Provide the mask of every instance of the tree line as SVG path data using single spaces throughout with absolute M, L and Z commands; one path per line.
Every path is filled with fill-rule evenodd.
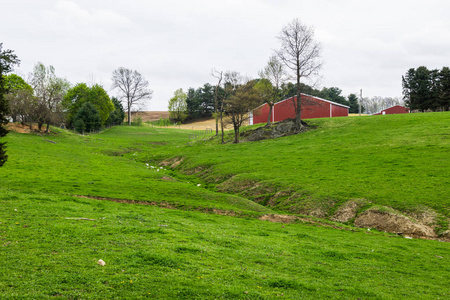
M 53 66 L 46 66 L 39 61 L 35 66 L 27 81 L 16 74 L 2 74 L 4 106 L 5 116 L 9 116 L 13 122 L 18 122 L 31 128 L 34 124 L 38 125 L 38 130 L 42 130 L 43 125 L 47 125 L 44 131 L 48 132 L 50 125 L 63 126 L 81 133 L 98 131 L 103 127 L 108 127 L 122 124 L 125 118 L 125 111 L 121 101 L 115 97 L 110 97 L 102 85 L 96 84 L 89 86 L 85 83 L 79 83 L 73 86 L 65 79 L 58 77 Z M 131 124 L 131 110 L 143 104 L 143 100 L 151 98 L 152 91 L 148 87 L 148 82 L 137 72 L 123 68 L 113 71 L 113 88 L 117 88 L 127 106 L 128 119 Z
M 180 121 L 183 122 L 212 118 L 215 110 L 214 98 L 215 94 L 215 87 L 209 83 L 205 83 L 202 87 L 194 88 L 190 87 L 185 93 L 181 88 L 174 92 L 174 98 L 169 99 L 169 112 L 171 112 L 171 119 L 176 122 Z M 302 93 L 339 103 L 350 107 L 349 113 L 359 113 L 359 99 L 357 95 L 353 93 L 346 97 L 342 94 L 342 90 L 337 87 L 325 87 L 320 90 L 314 88 L 304 83 L 300 83 Z M 291 82 L 283 82 L 277 89 L 270 81 L 265 84 L 270 85 L 267 89 L 274 90 L 274 102 L 280 101 L 292 97 L 296 95 L 297 91 L 295 84 Z M 219 99 L 223 99 L 224 88 L 219 85 L 217 93 L 221 96 Z M 257 78 L 254 82 L 264 81 L 264 78 Z M 365 111 L 364 104 L 361 112 Z M 182 91 L 182 95 L 178 94 Z M 222 104 L 218 103 L 219 107 Z
M 34 123 L 38 126 L 38 130 L 42 130 L 43 125 L 47 125 L 44 131 L 49 132 L 50 125 L 63 126 L 74 129 L 80 133 L 98 131 L 103 126 L 109 126 L 121 124 L 125 116 L 122 104 L 115 98 L 111 99 L 103 87 L 97 84 L 89 87 L 84 83 L 79 83 L 72 87 L 70 83 L 65 79 L 58 77 L 53 66 L 46 66 L 38 61 L 29 77 L 28 82 L 16 74 L 3 75 L 5 86 L 5 98 L 8 105 L 8 114 L 14 122 L 19 122 L 23 125 L 30 126 L 31 130 Z
M 15 65 L 19 65 L 20 61 L 13 50 L 3 50 L 3 44 L 0 42 L 0 138 L 4 137 L 7 133 L 5 126 L 10 120 L 29 126 L 31 130 L 35 123 L 40 131 L 46 125 L 45 131 L 49 132 L 50 125 L 64 126 L 80 133 L 99 131 L 104 126 L 121 125 L 125 117 L 125 112 L 122 103 L 126 104 L 129 125 L 131 125 L 131 110 L 138 110 L 146 101 L 151 99 L 153 91 L 149 89 L 149 82 L 137 71 L 121 67 L 113 71 L 112 76 L 113 83 L 112 88 L 118 91 L 119 98 L 109 96 L 103 86 L 96 84 L 89 86 L 85 83 L 79 83 L 73 86 L 65 79 L 57 76 L 53 66 L 46 66 L 39 61 L 35 66 L 27 81 L 12 72 Z M 0 167 L 8 160 L 5 149 L 5 143 L 0 143 Z
M 450 70 L 448 67 L 444 67 L 440 70 L 436 69 L 430 70 L 425 66 L 421 66 L 416 69 L 412 68 L 408 70 L 404 76 L 402 76 L 403 96 L 404 101 L 411 110 L 428 111 L 450 111 Z

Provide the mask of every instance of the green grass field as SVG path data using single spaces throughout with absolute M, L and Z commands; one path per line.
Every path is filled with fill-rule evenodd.
M 307 213 L 319 206 L 329 215 L 336 209 L 337 205 L 350 199 L 365 198 L 379 205 L 386 205 L 402 211 L 416 211 L 428 207 L 450 218 L 450 113 L 438 113 L 434 114 L 415 114 L 380 116 L 357 118 L 316 119 L 309 122 L 319 128 L 300 135 L 265 141 L 242 143 L 238 145 L 228 144 L 218 147 L 217 140 L 207 143 L 201 142 L 179 148 L 173 148 L 166 154 L 176 157 L 185 157 L 185 162 L 178 168 L 191 170 L 201 167 L 198 176 L 211 183 L 221 183 L 220 190 L 238 193 L 265 203 L 280 191 L 285 191 L 289 195 L 296 193 L 297 197 L 280 197 L 274 201 L 275 208 L 301 213 Z M 162 159 L 161 153 L 150 153 L 137 159 L 142 162 Z
M 97 135 L 82 136 L 56 129 L 49 135 L 11 133 L 7 136 L 9 160 L 0 171 L 0 299 L 36 299 L 57 297 L 67 299 L 132 299 L 136 298 L 191 299 L 324 299 L 448 299 L 450 290 L 448 278 L 450 274 L 449 244 L 433 240 L 404 239 L 400 236 L 344 225 L 341 230 L 318 225 L 312 221 L 285 224 L 262 221 L 257 217 L 273 213 L 306 213 L 319 207 L 330 216 L 341 202 L 362 197 L 377 205 L 385 205 L 406 213 L 431 208 L 440 215 L 440 227 L 448 226 L 450 183 L 450 113 L 385 116 L 312 120 L 317 129 L 299 135 L 261 142 L 221 145 L 209 136 L 193 140 L 189 139 L 189 131 L 143 127 L 115 127 Z M 73 195 L 142 201 L 168 207 L 122 203 L 78 197 Z M 175 158 L 184 160 L 172 169 L 158 164 Z M 238 217 L 219 215 L 212 212 L 233 214 Z M 106 262 L 105 266 L 97 265 L 99 258 Z

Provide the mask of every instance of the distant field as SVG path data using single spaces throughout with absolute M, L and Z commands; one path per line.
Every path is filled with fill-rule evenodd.
M 132 116 L 132 121 L 134 117 L 141 117 L 144 123 L 150 121 L 148 122 L 156 121 L 160 119 L 165 119 L 169 118 L 169 112 L 167 111 L 139 111 L 141 112 L 133 113 Z
M 269 141 L 223 145 L 211 134 L 192 139 L 194 131 L 164 128 L 118 126 L 92 136 L 83 136 L 53 127 L 51 135 L 10 133 L 7 137 L 9 160 L 0 170 L 0 298 L 10 299 L 27 298 L 37 299 L 56 297 L 75 299 L 145 298 L 180 299 L 270 299 L 281 297 L 292 299 L 447 299 L 450 293 L 448 284 L 450 244 L 432 240 L 408 239 L 373 229 L 357 228 L 350 223 L 339 224 L 323 219 L 303 217 L 292 224 L 271 223 L 257 219 L 265 215 L 322 212 L 327 218 L 346 200 L 364 198 L 371 201 L 370 206 L 389 206 L 406 214 L 422 212 L 428 207 L 438 214 L 437 222 L 441 229 L 448 225 L 450 184 L 450 113 L 435 113 L 310 120 L 318 128 L 302 134 Z M 99 258 L 107 262 L 104 268 L 96 264 Z M 227 133 L 226 140 L 231 140 L 232 133 Z

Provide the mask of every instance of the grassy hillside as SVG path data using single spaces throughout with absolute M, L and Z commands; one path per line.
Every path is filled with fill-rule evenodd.
M 270 203 L 278 209 L 304 213 L 321 208 L 327 216 L 336 209 L 337 205 L 349 199 L 360 198 L 368 199 L 375 204 L 391 206 L 402 211 L 421 211 L 426 207 L 430 207 L 449 218 L 450 214 L 450 113 L 444 113 L 376 116 L 360 118 L 315 119 L 309 122 L 319 127 L 304 134 L 271 140 L 217 146 L 217 141 L 193 143 L 190 147 L 175 148 L 170 151 L 172 155 L 186 158 L 178 168 L 191 170 L 203 168 L 198 173 L 205 181 L 222 183 L 218 190 L 239 193 L 264 204 Z M 160 160 L 162 156 L 158 153 L 142 157 L 142 161 Z
M 8 137 L 9 162 L 1 169 L 0 178 L 3 186 L 12 190 L 30 193 L 41 192 L 56 195 L 79 195 L 170 203 L 176 207 L 213 208 L 228 210 L 239 210 L 248 213 L 259 212 L 268 212 L 272 210 L 241 197 L 213 192 L 203 188 L 195 177 L 182 181 L 173 179 L 170 172 L 163 168 L 136 162 L 143 153 L 158 153 L 164 155 L 165 149 L 174 148 L 183 143 L 189 141 L 189 133 L 177 130 L 167 130 L 144 127 L 124 127 L 115 128 L 104 133 L 91 136 L 82 136 L 56 130 L 51 136 L 29 135 L 11 133 Z
M 267 299 L 282 297 L 297 299 L 337 298 L 390 299 L 407 298 L 420 299 L 446 299 L 450 293 L 447 277 L 450 273 L 449 244 L 436 241 L 406 239 L 387 233 L 344 226 L 345 231 L 317 225 L 313 221 L 284 224 L 264 222 L 256 218 L 276 212 L 310 212 L 318 209 L 330 215 L 340 203 L 352 198 L 367 198 L 374 205 L 386 205 L 405 211 L 419 211 L 429 206 L 443 216 L 440 220 L 442 227 L 449 217 L 450 113 L 312 120 L 318 128 L 303 134 L 270 141 L 220 145 L 217 140 L 190 140 L 189 131 L 143 127 L 115 127 L 97 135 L 81 136 L 57 129 L 50 135 L 10 133 L 7 138 L 9 161 L 0 170 L 0 298 L 38 298 L 60 297 L 74 299 L 136 298 Z M 146 202 L 175 209 L 75 197 L 74 195 Z M 242 216 L 238 218 L 200 212 L 212 212 Z M 173 168 L 158 166 L 161 161 L 171 162 Z M 107 262 L 105 267 L 97 265 L 98 258 Z
M 449 244 L 435 241 L 413 240 L 332 229 L 304 224 L 281 224 L 265 222 L 255 219 L 246 219 L 145 206 L 40 194 L 24 194 L 0 189 L 0 294 L 2 299 L 37 299 L 58 297 L 69 299 L 272 299 L 280 297 L 290 299 L 445 299 L 449 296 L 448 276 L 450 271 Z M 102 267 L 96 264 L 100 258 L 107 263 Z

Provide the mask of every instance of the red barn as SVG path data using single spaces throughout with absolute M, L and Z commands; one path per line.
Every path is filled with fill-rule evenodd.
M 373 114 L 376 115 L 394 114 L 397 114 L 410 113 L 410 112 L 409 108 L 404 107 L 399 105 L 396 105 L 381 111 L 381 112 Z
M 349 106 L 348 106 L 305 94 L 301 94 L 302 107 L 301 108 L 301 119 L 323 118 L 348 116 Z M 297 101 L 297 97 L 295 96 L 278 102 L 272 107 L 271 122 L 276 122 L 291 118 L 295 118 L 295 110 L 293 100 Z M 262 123 L 266 123 L 269 115 L 269 105 L 266 103 L 254 109 L 250 114 L 250 125 Z

